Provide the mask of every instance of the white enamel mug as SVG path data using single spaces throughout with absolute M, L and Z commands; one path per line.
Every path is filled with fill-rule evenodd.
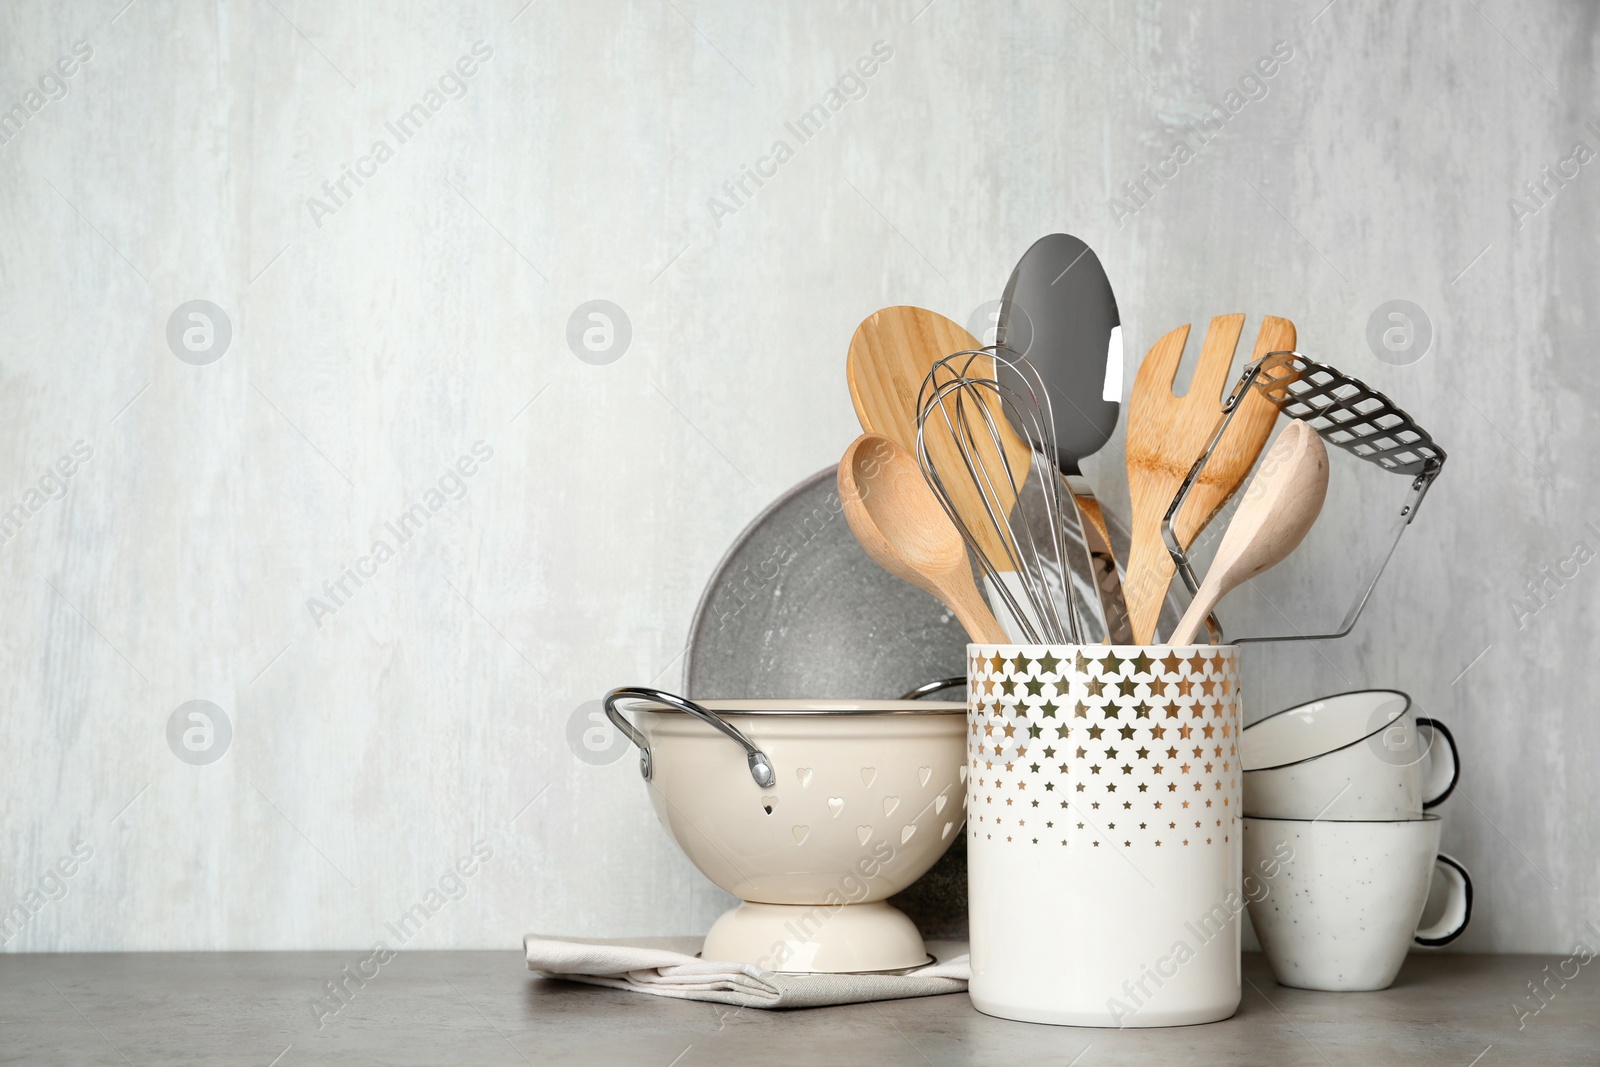
M 1244 769 L 1244 809 L 1247 816 L 1311 819 L 1383 820 L 1415 818 L 1448 798 L 1460 774 L 1455 740 L 1442 722 L 1415 715 L 1408 694 L 1393 690 L 1367 690 L 1329 696 L 1275 713 L 1242 730 L 1241 756 Z
M 1383 989 L 1392 984 L 1411 945 L 1438 946 L 1456 939 L 1470 922 L 1474 890 L 1466 869 L 1456 860 L 1438 852 L 1441 829 L 1438 816 L 1382 821 L 1348 821 L 1244 818 L 1245 866 L 1260 883 L 1246 888 L 1250 919 L 1277 981 L 1284 986 L 1328 991 L 1367 991 Z M 1428 929 L 1418 929 L 1435 872 L 1449 880 L 1447 902 L 1441 919 Z

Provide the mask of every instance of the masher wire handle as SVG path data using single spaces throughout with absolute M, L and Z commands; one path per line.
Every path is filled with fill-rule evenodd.
M 1352 631 L 1393 555 L 1404 532 L 1414 518 L 1421 500 L 1438 471 L 1437 467 L 1414 478 L 1409 497 L 1399 516 L 1393 525 L 1388 547 L 1371 578 L 1347 612 L 1338 630 L 1328 633 L 1248 637 L 1235 639 L 1232 643 L 1239 644 L 1340 639 Z

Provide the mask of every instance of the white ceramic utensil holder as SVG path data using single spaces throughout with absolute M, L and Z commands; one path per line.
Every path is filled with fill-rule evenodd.
M 1103 1027 L 1183 1025 L 1226 1019 L 1240 1002 L 1241 778 L 1237 748 L 1242 715 L 1235 646 L 970 645 L 968 649 L 968 851 L 972 1002 L 984 1013 L 1012 1020 Z

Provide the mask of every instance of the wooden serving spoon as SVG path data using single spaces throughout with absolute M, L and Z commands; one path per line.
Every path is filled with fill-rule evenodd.
M 1325 499 L 1329 474 L 1328 457 L 1322 440 L 1308 424 L 1295 419 L 1284 429 L 1252 479 L 1243 500 L 1223 536 L 1216 555 L 1191 604 L 1169 637 L 1169 645 L 1189 645 L 1217 603 L 1231 590 L 1282 561 L 1298 546 L 1320 513 Z
M 1212 318 L 1189 389 L 1181 399 L 1171 391 L 1190 330 L 1187 324 L 1172 331 L 1153 344 L 1140 366 L 1132 390 L 1127 423 L 1127 461 L 1132 513 L 1132 538 L 1124 582 L 1124 594 L 1136 642 L 1151 642 L 1175 567 L 1161 536 L 1161 523 L 1190 468 L 1203 452 L 1221 414 L 1221 398 L 1232 377 L 1232 363 L 1245 318 L 1243 313 Z M 1272 432 L 1279 408 L 1254 388 L 1245 398 L 1174 523 L 1174 532 L 1185 551 L 1242 483 Z M 1262 321 L 1252 359 L 1296 347 L 1296 328 L 1289 320 L 1267 315 Z
M 1010 640 L 981 597 L 972 576 L 965 544 L 961 535 L 926 482 L 913 455 L 887 436 L 863 433 L 845 451 L 838 468 L 838 487 L 845 517 L 856 538 L 871 558 L 892 574 L 934 595 L 953 613 L 975 643 L 1007 644 Z

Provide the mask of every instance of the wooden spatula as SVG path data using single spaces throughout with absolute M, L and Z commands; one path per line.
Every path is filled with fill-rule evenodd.
M 933 311 L 910 306 L 895 306 L 875 312 L 859 325 L 850 343 L 847 365 L 849 387 L 860 425 L 866 432 L 883 435 L 915 455 L 917 444 L 917 394 L 934 362 L 955 352 L 979 349 L 979 342 L 958 324 Z M 1006 542 L 988 515 L 980 486 L 970 478 L 952 478 L 948 488 L 955 508 L 997 571 L 1011 571 Z M 960 452 L 943 419 L 933 418 L 927 425 L 926 444 L 935 469 L 952 472 L 964 469 Z M 995 424 L 1020 487 L 1030 468 L 1031 449 L 996 410 Z M 979 356 L 968 372 L 981 377 L 992 374 L 992 361 Z M 988 470 L 997 472 L 1005 469 L 998 455 L 980 455 Z M 1008 512 L 1014 501 L 1002 498 L 997 502 Z M 996 485 L 996 497 L 1009 492 L 1009 486 Z M 979 435 L 982 451 L 991 447 L 986 436 Z
M 1245 318 L 1244 314 L 1213 317 L 1187 393 L 1180 399 L 1171 391 L 1191 327 L 1187 324 L 1168 333 L 1151 347 L 1139 368 L 1132 391 L 1127 424 L 1127 458 L 1133 526 L 1124 590 L 1136 642 L 1151 642 L 1175 567 L 1161 536 L 1161 523 L 1183 480 L 1215 430 L 1224 391 L 1232 384 L 1233 359 Z M 1180 544 L 1186 550 L 1246 478 L 1269 437 L 1279 409 L 1257 390 L 1249 391 L 1173 525 Z M 1263 318 L 1252 359 L 1296 346 L 1296 328 L 1290 320 L 1270 316 Z

